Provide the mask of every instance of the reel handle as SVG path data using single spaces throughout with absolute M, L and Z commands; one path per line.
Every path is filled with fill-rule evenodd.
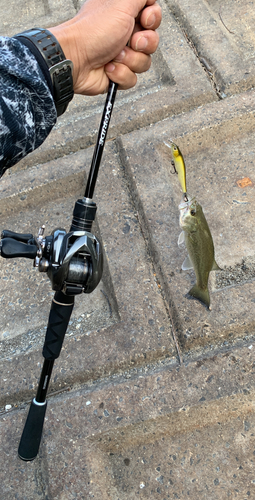
M 35 259 L 37 255 L 38 249 L 36 245 L 24 243 L 21 241 L 17 241 L 17 240 L 10 237 L 5 237 L 2 241 L 1 239 L 0 248 L 0 252 L 2 257 L 5 258 L 12 258 L 23 257 L 31 259 Z
M 11 238 L 17 241 L 28 243 L 29 240 L 34 240 L 34 238 L 32 234 L 26 234 L 18 233 L 8 230 L 3 230 L 1 234 L 1 237 L 2 239 L 7 238 Z

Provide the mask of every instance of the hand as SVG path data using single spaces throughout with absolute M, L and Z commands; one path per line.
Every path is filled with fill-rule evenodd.
M 74 66 L 73 75 L 74 92 L 78 94 L 95 95 L 106 92 L 109 85 L 109 79 L 119 84 L 119 89 L 127 89 L 132 87 L 136 84 L 137 78 L 136 73 L 142 73 L 149 69 L 151 62 L 151 55 L 157 48 L 160 39 L 155 31 L 161 23 L 161 10 L 155 0 L 87 0 L 74 18 L 58 26 L 49 29 L 58 40 L 67 58 L 72 60 Z

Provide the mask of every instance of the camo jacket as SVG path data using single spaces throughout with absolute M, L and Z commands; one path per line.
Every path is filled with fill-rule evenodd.
M 44 75 L 36 59 L 30 50 L 18 40 L 14 38 L 0 37 L 0 178 L 5 171 L 42 144 L 50 132 L 56 121 L 57 115 L 53 97 Z

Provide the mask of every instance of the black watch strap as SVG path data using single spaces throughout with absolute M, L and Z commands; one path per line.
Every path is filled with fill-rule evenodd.
M 66 59 L 65 55 L 59 43 L 52 33 L 46 29 L 34 28 L 18 34 L 14 36 L 25 43 L 26 40 L 30 41 L 40 53 L 49 70 L 53 88 L 53 95 L 58 116 L 62 115 L 65 111 L 74 94 L 73 87 L 72 71 L 73 67 L 72 61 Z

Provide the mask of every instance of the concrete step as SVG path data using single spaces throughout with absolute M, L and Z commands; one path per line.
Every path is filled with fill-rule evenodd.
M 254 346 L 248 346 L 224 352 L 176 367 L 162 363 L 161 366 L 135 370 L 131 374 L 113 378 L 49 398 L 43 438 L 38 458 L 33 462 L 21 462 L 16 453 L 27 410 L 24 406 L 17 410 L 13 410 L 1 417 L 1 484 L 2 498 L 17 498 L 31 500 L 51 498 L 58 500 L 77 498 L 81 499 L 98 498 L 116 500 L 163 498 L 178 498 L 182 500 L 199 497 L 203 499 L 216 500 L 231 498 L 246 499 L 252 498 L 254 487 L 254 444 L 253 439 L 255 422 L 254 413 Z
M 137 87 L 127 92 L 118 91 L 94 198 L 98 207 L 93 230 L 103 244 L 104 270 L 102 281 L 92 294 L 77 297 L 61 354 L 55 364 L 51 381 L 43 437 L 38 457 L 33 463 L 23 463 L 16 455 L 30 400 L 35 396 L 43 360 L 41 352 L 53 293 L 47 276 L 33 268 L 32 261 L 0 259 L 1 326 L 0 331 L 1 409 L 0 500 L 63 500 L 99 498 L 103 500 L 160 499 L 248 500 L 254 497 L 254 321 L 254 150 L 254 84 L 253 9 L 248 1 L 206 2 L 179 0 L 159 0 L 163 10 L 160 48 L 153 57 L 151 71 L 139 77 Z M 83 196 L 105 97 L 87 98 L 76 96 L 43 145 L 3 176 L 0 185 L 0 228 L 36 234 L 43 223 L 47 235 L 58 226 L 69 230 L 75 201 Z M 172 174 L 171 159 L 165 143 L 171 139 L 178 144 L 185 158 L 188 190 L 201 203 L 213 236 L 217 261 L 223 270 L 210 275 L 211 311 L 189 296 L 188 292 L 195 280 L 194 272 L 180 270 L 187 251 L 178 247 L 180 187 L 176 176 Z M 1 34 L 10 35 L 36 25 L 48 27 L 73 16 L 82 2 L 23 2 L 3 4 L 0 16 Z M 21 14 L 13 18 L 14 7 Z

